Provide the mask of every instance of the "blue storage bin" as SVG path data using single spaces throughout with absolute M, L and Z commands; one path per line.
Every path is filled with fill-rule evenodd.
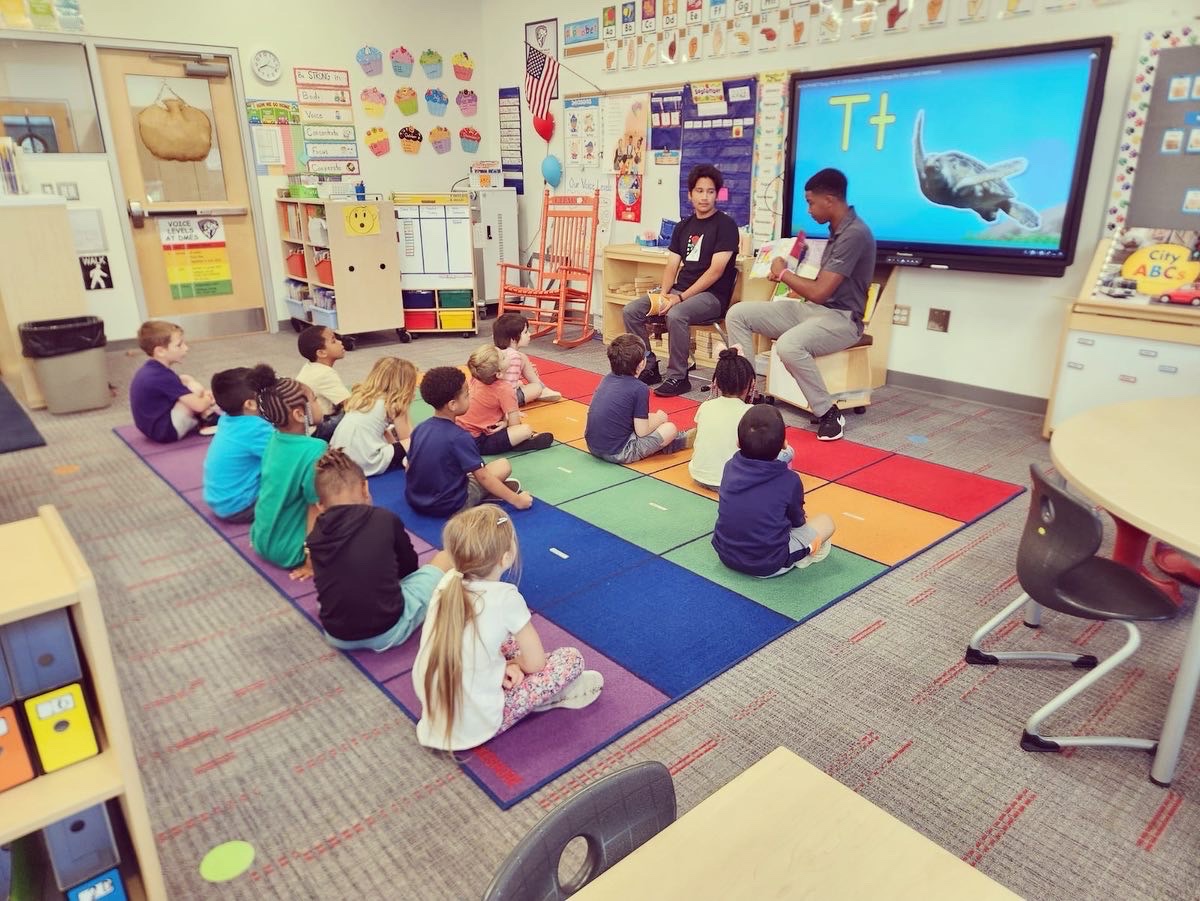
M 14 693 L 17 698 L 24 699 L 81 679 L 82 675 L 69 616 L 65 610 L 55 610 L 0 627 L 0 646 L 6 659 Z
M 95 877 L 69 890 L 66 897 L 70 901 L 129 901 L 118 870 L 114 868 Z
M 297 319 L 306 319 L 305 308 L 303 302 L 296 300 L 289 299 L 285 300 L 290 317 Z
M 6 706 L 13 701 L 15 697 L 11 680 L 2 650 L 0 650 L 0 707 Z
M 338 327 L 338 320 L 336 310 L 325 309 L 317 307 L 308 307 L 309 320 L 314 324 L 328 327 L 336 331 Z
M 418 290 L 408 289 L 402 291 L 402 304 L 405 309 L 434 309 L 436 305 L 435 292 L 432 290 Z
M 54 877 L 60 890 L 64 891 L 119 865 L 119 857 L 106 807 L 102 804 L 81 811 L 46 827 L 42 832 Z

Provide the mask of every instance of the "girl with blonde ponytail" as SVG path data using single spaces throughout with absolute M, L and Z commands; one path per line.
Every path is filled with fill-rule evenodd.
M 430 602 L 413 671 L 414 687 L 423 709 L 416 733 L 421 744 L 435 749 L 460 750 L 479 746 L 529 714 L 561 707 L 577 709 L 594 702 L 603 687 L 602 674 L 584 669 L 582 655 L 576 648 L 561 648 L 545 653 L 525 601 L 513 583 L 500 581 L 502 574 L 516 565 L 518 553 L 516 535 L 507 513 L 493 504 L 484 504 L 458 513 L 445 526 L 442 542 L 454 565 L 441 580 Z

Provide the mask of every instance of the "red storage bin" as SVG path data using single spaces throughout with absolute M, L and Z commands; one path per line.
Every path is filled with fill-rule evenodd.
M 307 278 L 307 273 L 306 262 L 303 251 L 296 250 L 288 253 L 286 261 L 286 267 L 289 274 L 298 278 Z
M 404 320 L 406 330 L 411 331 L 430 330 L 434 330 L 438 328 L 436 311 L 431 310 L 427 311 L 406 310 Z
M 327 285 L 334 285 L 334 278 L 331 260 L 325 259 L 315 263 L 315 268 L 318 281 Z

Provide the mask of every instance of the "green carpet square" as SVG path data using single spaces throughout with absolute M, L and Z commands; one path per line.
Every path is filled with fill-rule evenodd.
M 858 589 L 865 583 L 885 571 L 888 567 L 835 546 L 827 559 L 811 566 L 769 579 L 760 579 L 726 568 L 719 559 L 706 536 L 663 555 L 667 559 L 686 569 L 753 600 L 765 607 L 801 623 L 844 594 Z
M 640 478 L 640 474 L 626 468 L 609 463 L 564 444 L 555 444 L 550 448 L 521 455 L 512 460 L 513 474 L 534 497 L 547 503 L 555 505 L 625 482 Z
M 658 554 L 711 532 L 716 520 L 717 504 L 708 499 L 654 478 L 638 478 L 561 505 L 563 510 L 652 552 Z

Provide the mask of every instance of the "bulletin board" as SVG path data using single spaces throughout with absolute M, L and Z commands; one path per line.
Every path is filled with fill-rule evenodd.
M 750 78 L 708 82 L 692 82 L 684 87 L 682 145 L 679 184 L 680 210 L 690 209 L 686 174 L 693 166 L 704 163 L 715 165 L 722 173 L 724 184 L 718 203 L 719 208 L 731 216 L 740 228 L 750 225 L 752 211 L 754 138 L 757 107 L 757 78 Z M 711 99 L 704 98 L 710 92 Z

